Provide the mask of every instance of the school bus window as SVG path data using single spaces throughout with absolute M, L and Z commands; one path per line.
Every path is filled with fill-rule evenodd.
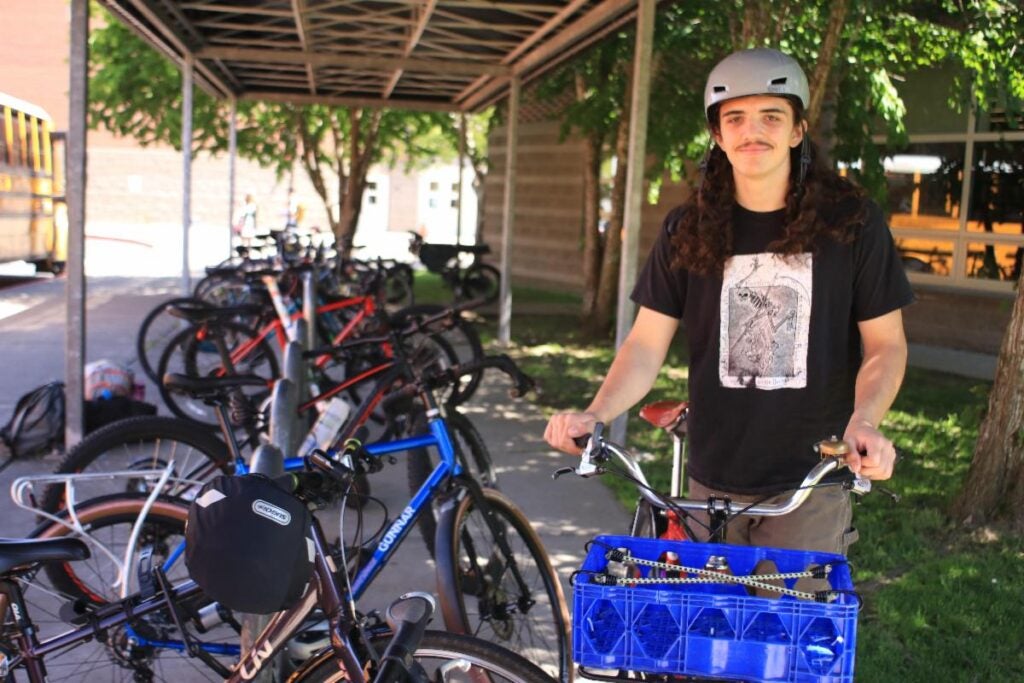
M 41 121 L 35 117 L 27 117 L 28 133 L 30 144 L 29 149 L 30 157 L 29 164 L 33 172 L 38 173 L 42 170 L 42 157 L 40 147 Z
M 9 114 L 9 109 L 5 106 L 0 106 L 0 164 L 10 164 L 9 160 L 8 127 L 7 123 Z
M 27 126 L 26 117 L 24 112 L 19 111 L 17 117 L 16 129 L 16 134 L 18 158 L 17 162 L 22 166 L 28 166 L 28 149 Z

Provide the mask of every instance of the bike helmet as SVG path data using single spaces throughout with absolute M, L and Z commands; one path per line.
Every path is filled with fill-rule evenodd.
M 726 57 L 715 66 L 708 77 L 704 94 L 704 104 L 706 115 L 710 122 L 710 110 L 712 106 L 728 99 L 756 95 L 794 96 L 800 100 L 805 110 L 809 107 L 810 101 L 808 82 L 805 74 L 795 59 L 777 50 L 769 48 L 755 48 L 736 52 Z

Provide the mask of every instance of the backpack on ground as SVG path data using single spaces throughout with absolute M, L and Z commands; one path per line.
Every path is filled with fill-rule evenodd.
M 9 449 L 12 459 L 37 454 L 63 444 L 65 425 L 65 405 L 64 382 L 52 381 L 29 392 L 18 400 L 13 414 L 7 425 L 0 429 L 0 437 Z

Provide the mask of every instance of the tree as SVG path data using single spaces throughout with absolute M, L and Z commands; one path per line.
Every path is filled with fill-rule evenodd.
M 454 122 L 449 114 L 366 108 L 243 102 L 238 104 L 238 155 L 275 169 L 280 176 L 291 171 L 296 162 L 303 168 L 323 202 L 336 242 L 345 254 L 349 249 L 358 221 L 368 172 L 373 163 L 417 160 L 451 153 L 449 142 Z M 134 138 L 144 145 L 163 143 L 181 150 L 181 73 L 123 25 L 107 15 L 103 26 L 90 34 L 89 125 L 94 128 L 104 127 L 117 134 Z M 197 89 L 194 96 L 192 153 L 225 151 L 228 145 L 229 103 L 216 99 Z

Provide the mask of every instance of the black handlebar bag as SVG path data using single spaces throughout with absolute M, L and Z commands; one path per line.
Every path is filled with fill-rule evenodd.
M 220 476 L 204 486 L 190 507 L 185 533 L 186 540 L 185 559 L 191 576 L 207 595 L 229 609 L 254 614 L 269 614 L 289 608 L 305 593 L 311 577 L 315 555 L 311 527 L 311 513 L 303 503 L 263 475 L 250 474 L 242 476 Z

